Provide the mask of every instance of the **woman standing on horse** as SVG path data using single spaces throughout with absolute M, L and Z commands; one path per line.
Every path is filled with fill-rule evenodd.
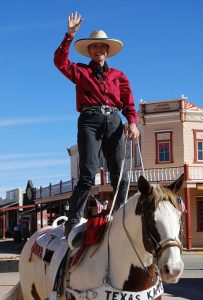
M 68 18 L 68 31 L 65 35 L 64 39 L 55 53 L 54 62 L 57 68 L 70 80 L 76 85 L 76 108 L 80 115 L 78 121 L 78 134 L 79 168 L 80 169 L 78 182 L 69 201 L 68 220 L 65 224 L 67 238 L 72 228 L 80 222 L 91 187 L 95 184 L 95 176 L 98 170 L 99 162 L 99 153 L 101 149 L 106 160 L 108 170 L 110 173 L 111 184 L 115 193 L 120 173 L 122 160 L 124 156 L 124 150 L 125 146 L 122 122 L 118 112 L 121 111 L 126 118 L 128 122 L 126 133 L 129 138 L 134 139 L 138 137 L 139 133 L 136 125 L 137 119 L 137 114 L 134 105 L 133 97 L 129 82 L 126 76 L 119 70 L 109 67 L 105 59 L 115 55 L 123 48 L 122 42 L 116 39 L 108 38 L 105 32 L 101 30 L 92 32 L 89 38 L 81 39 L 77 40 L 74 45 L 76 51 L 85 56 L 90 57 L 91 61 L 88 65 L 80 63 L 74 63 L 69 60 L 69 51 L 71 43 L 82 22 L 81 16 L 76 13 L 71 14 Z M 116 209 L 124 202 L 127 189 L 127 185 L 126 174 L 124 173 L 120 183 L 119 190 L 116 201 Z

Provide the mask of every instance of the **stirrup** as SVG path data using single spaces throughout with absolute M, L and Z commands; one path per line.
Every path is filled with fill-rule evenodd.
M 81 245 L 83 241 L 83 232 L 84 232 L 87 220 L 88 219 L 82 218 L 81 218 L 79 222 L 73 227 L 68 236 L 68 245 L 71 250 L 72 250 Z M 74 240 L 75 238 L 75 242 Z

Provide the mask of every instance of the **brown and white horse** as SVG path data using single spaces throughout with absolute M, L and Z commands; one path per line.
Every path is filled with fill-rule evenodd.
M 67 278 L 69 278 L 69 291 L 73 292 L 75 299 L 97 299 L 107 300 L 116 299 L 123 300 L 161 299 L 161 295 L 157 293 L 157 270 L 162 280 L 167 283 L 176 283 L 182 274 L 184 265 L 181 259 L 181 249 L 182 247 L 180 239 L 181 219 L 181 212 L 178 207 L 176 194 L 180 188 L 184 179 L 183 175 L 166 188 L 159 185 L 150 185 L 144 177 L 140 177 L 138 183 L 138 188 L 139 192 L 129 199 L 118 211 L 114 213 L 113 220 L 109 222 L 108 226 L 103 239 L 99 245 L 94 245 L 89 247 L 84 257 L 75 269 L 73 269 L 70 275 L 64 274 L 64 284 L 67 284 Z M 37 231 L 28 241 L 22 251 L 19 265 L 20 279 L 20 283 L 8 294 L 2 299 L 29 300 L 36 299 L 38 300 L 51 299 L 48 279 L 49 270 L 49 265 L 43 261 L 37 256 L 33 255 L 32 260 L 29 261 L 31 249 L 39 233 Z M 55 299 L 68 299 L 65 292 Z M 144 295 L 141 294 L 143 290 L 148 292 Z M 154 289 L 149 290 L 153 285 Z

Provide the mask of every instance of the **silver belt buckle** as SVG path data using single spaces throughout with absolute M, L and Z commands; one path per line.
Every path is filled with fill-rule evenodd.
M 101 112 L 103 115 L 107 115 L 111 114 L 111 111 L 109 111 L 109 107 L 104 105 L 105 106 L 101 106 Z

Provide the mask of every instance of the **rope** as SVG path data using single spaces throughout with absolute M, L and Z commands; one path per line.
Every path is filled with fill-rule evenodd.
M 116 192 L 115 192 L 110 211 L 108 215 L 108 221 L 112 220 L 111 219 L 112 213 L 115 205 L 116 199 L 119 189 L 121 179 L 123 174 L 126 157 L 127 142 L 128 138 L 126 136 L 125 143 L 124 157 L 122 160 L 120 173 L 119 178 L 117 185 Z M 131 139 L 130 142 L 130 163 L 129 176 L 128 185 L 125 198 L 124 203 L 126 203 L 128 195 L 131 180 L 132 172 L 132 153 L 133 143 Z M 140 146 L 139 141 L 139 137 L 137 137 L 137 142 L 140 159 L 142 168 L 143 176 L 146 177 L 143 161 Z
M 132 140 L 130 140 L 130 166 L 129 171 L 128 184 L 125 198 L 124 203 L 124 205 L 127 201 L 129 189 L 131 180 L 132 170 L 132 154 L 133 150 L 132 152 L 133 147 L 132 149 L 133 145 Z
M 137 141 L 138 149 L 141 163 L 143 174 L 144 177 L 146 177 L 145 174 L 146 176 L 143 162 L 140 146 L 139 142 L 139 138 L 138 136 Z
M 114 196 L 112 203 L 112 205 L 110 211 L 108 215 L 108 221 L 112 220 L 111 219 L 111 216 L 113 211 L 114 205 L 115 207 L 116 198 L 118 193 L 121 180 L 123 174 L 124 168 L 126 157 L 127 141 L 127 136 L 125 139 L 124 157 L 122 160 L 120 173 L 119 178 L 117 185 L 117 186 Z
M 122 217 L 123 226 L 124 230 L 133 249 L 138 258 L 143 269 L 146 274 L 150 279 L 153 285 L 154 283 L 155 285 L 154 279 L 151 275 L 149 271 L 145 266 L 142 260 L 135 247 L 132 239 L 129 233 L 125 224 L 125 205 L 127 201 L 130 184 L 131 180 L 132 170 L 132 152 L 133 143 L 131 139 L 130 144 L 130 164 L 128 180 L 128 184 L 125 198 L 123 208 L 123 219 Z M 118 192 L 121 179 L 123 174 L 124 166 L 126 158 L 127 138 L 126 136 L 125 147 L 125 151 L 123 161 L 122 159 L 121 169 L 117 186 L 115 194 L 113 199 L 111 208 L 110 212 L 108 216 L 108 221 L 112 219 L 111 218 L 112 213 L 115 203 Z M 110 226 L 106 228 L 105 233 L 106 233 L 108 229 L 107 255 L 107 258 L 105 262 L 105 272 L 104 283 L 108 283 L 109 281 L 110 258 L 109 239 L 110 231 L 112 222 L 111 224 L 110 222 Z M 140 158 L 142 167 L 143 174 L 145 177 L 145 172 L 144 168 L 143 161 L 140 149 L 139 140 L 137 137 L 137 141 Z M 96 251 L 94 251 L 93 255 L 94 255 Z M 152 299 L 154 299 L 154 295 Z M 95 250 L 98 250 L 98 246 L 97 249 Z
M 127 201 L 127 198 L 130 184 L 132 171 L 132 148 L 133 144 L 132 143 L 132 139 L 130 142 L 130 162 L 129 177 L 127 190 L 125 199 L 123 207 L 123 219 L 122 217 L 123 227 L 125 232 L 129 240 L 131 245 L 139 260 L 141 265 L 143 268 L 146 274 L 151 277 L 151 276 L 147 268 L 145 267 L 143 262 L 135 247 L 131 237 L 126 227 L 125 222 L 125 205 Z M 139 136 L 137 139 L 139 152 L 142 165 L 143 172 L 144 174 L 144 168 L 141 153 L 139 143 Z M 154 283 L 154 280 L 151 281 Z

